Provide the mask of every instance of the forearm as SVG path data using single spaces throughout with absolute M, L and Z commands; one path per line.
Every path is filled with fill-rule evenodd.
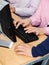
M 13 13 L 11 13 L 13 19 L 16 20 L 21 20 L 21 18 L 15 14 Z
M 49 27 L 45 27 L 44 30 L 45 28 L 45 34 L 48 35 L 49 35 Z

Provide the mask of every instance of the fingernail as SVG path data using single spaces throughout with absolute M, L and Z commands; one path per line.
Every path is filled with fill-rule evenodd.
M 28 31 L 24 32 L 27 33 L 27 32 Z
M 25 27 L 24 30 L 26 30 Z
M 17 30 L 17 27 L 16 28 Z

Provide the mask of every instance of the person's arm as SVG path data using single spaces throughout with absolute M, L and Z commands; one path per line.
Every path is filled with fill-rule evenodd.
M 29 8 L 15 8 L 15 13 L 21 16 L 31 16 L 34 12 L 36 8 L 32 7 L 34 8 L 31 7 Z
M 31 24 L 35 26 L 36 26 L 40 25 L 41 21 L 41 16 L 40 18 L 41 14 L 41 1 L 37 10 L 34 14 L 34 16 L 33 14 L 30 18 L 31 20 Z
M 49 53 L 49 35 L 48 38 L 40 44 L 35 47 L 32 47 L 32 56 L 36 57 L 45 55 L 45 54 Z
M 45 34 L 48 35 L 49 35 L 49 27 L 45 27 L 44 30 L 45 28 Z
M 33 13 L 37 10 L 40 0 L 31 0 L 30 3 L 31 4 L 27 7 L 21 8 L 22 7 L 17 8 L 19 7 L 15 7 L 15 13 L 19 14 L 21 16 L 28 16 L 33 15 Z M 22 4 L 22 6 L 23 6 L 23 5 Z
M 33 26 L 37 26 L 40 25 L 41 21 L 40 16 L 40 10 L 37 10 L 37 11 L 34 15 L 30 17 L 31 23 Z
M 32 56 L 30 57 L 34 56 L 33 57 L 43 56 L 48 53 L 49 53 L 49 37 L 48 35 L 47 39 L 42 42 L 35 47 L 36 46 L 32 46 L 28 44 L 20 44 L 16 46 L 14 50 L 15 50 L 16 54 L 26 55 L 27 56 Z

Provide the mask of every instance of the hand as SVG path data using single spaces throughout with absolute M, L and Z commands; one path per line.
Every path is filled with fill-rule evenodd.
M 10 6 L 10 10 L 12 13 L 15 12 L 15 8 L 11 5 Z
M 30 18 L 27 18 L 22 20 L 23 22 L 23 27 L 25 27 L 31 24 L 31 22 Z
M 36 35 L 40 35 L 45 34 L 45 32 L 44 28 L 35 27 L 31 26 L 28 27 L 27 26 L 24 30 L 27 32 L 25 33 L 33 33 L 31 32 L 36 33 Z
M 31 32 L 36 33 L 37 31 L 37 27 L 34 27 L 31 25 L 29 26 L 25 28 L 24 27 L 25 33 L 33 33 Z
M 46 34 L 45 33 L 45 29 L 43 28 L 37 28 L 37 33 L 35 34 L 40 35 Z
M 19 22 L 23 21 L 21 19 L 17 19 L 13 21 L 13 23 L 17 30 L 18 26 L 17 28 Z
M 15 49 L 16 54 L 24 55 L 29 56 L 33 57 L 32 56 L 32 53 L 31 52 L 32 46 L 25 44 L 20 44 L 16 46 Z
M 30 23 L 30 19 L 26 18 L 27 19 L 22 19 L 18 21 L 15 22 L 16 25 L 17 23 L 16 28 L 17 29 L 20 25 L 24 25 L 22 26 L 25 27 L 29 25 Z

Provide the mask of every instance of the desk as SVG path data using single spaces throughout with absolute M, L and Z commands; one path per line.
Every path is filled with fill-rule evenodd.
M 33 60 L 34 61 L 40 59 L 38 58 L 43 58 L 41 57 L 35 57 L 37 58 L 33 57 L 29 57 L 22 55 L 16 55 L 16 52 L 15 54 L 14 49 L 15 45 L 20 44 L 24 44 L 24 42 L 20 39 L 17 37 L 17 42 L 15 43 L 14 44 L 11 49 L 6 48 L 2 47 L 0 47 L 0 61 L 2 64 L 3 65 L 23 65 L 28 62 Z M 43 36 L 39 36 L 39 40 L 29 43 L 30 45 L 37 46 L 39 43 L 40 45 L 40 41 L 41 42 L 47 38 L 45 35 L 41 35 Z M 0 37 L 0 39 L 9 40 L 7 37 L 1 34 Z M 16 18 L 18 16 L 13 15 L 16 20 Z

